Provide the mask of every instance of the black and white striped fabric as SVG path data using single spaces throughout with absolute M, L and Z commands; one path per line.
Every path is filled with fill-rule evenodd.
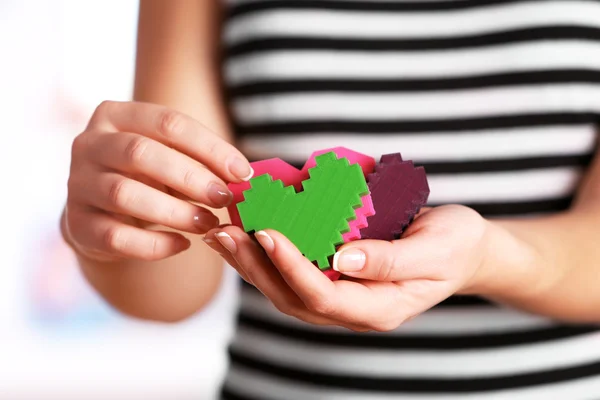
M 251 159 L 278 157 L 300 167 L 313 150 L 342 145 L 374 156 L 397 151 L 426 168 L 431 186 L 430 205 L 457 203 L 468 205 L 488 217 L 527 217 L 567 209 L 579 181 L 594 154 L 600 117 L 600 1 L 446 0 L 230 0 L 223 35 L 225 60 L 223 72 L 233 119 L 242 148 Z M 548 319 L 497 306 L 478 298 L 453 297 L 391 333 L 358 334 L 339 328 L 317 328 L 281 314 L 253 288 L 243 284 L 237 332 L 230 347 L 231 366 L 223 386 L 223 399 L 298 400 L 470 399 L 493 400 L 600 399 L 600 331 L 593 326 L 567 326 Z

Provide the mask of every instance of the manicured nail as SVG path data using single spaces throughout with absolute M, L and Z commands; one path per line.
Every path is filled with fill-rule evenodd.
M 231 237 L 231 236 L 224 232 L 219 232 L 215 234 L 215 235 L 220 244 L 228 251 L 232 254 L 236 254 L 235 253 L 237 249 L 236 243 L 234 241 Z
M 218 253 L 222 256 L 224 256 L 224 252 L 220 249 L 223 247 L 219 244 L 220 242 L 216 240 L 209 238 L 204 237 L 203 240 L 210 248 Z
M 350 248 L 336 253 L 333 260 L 333 270 L 340 272 L 356 272 L 361 270 L 364 266 L 366 262 L 366 256 L 364 252 L 358 249 L 354 248 Z
M 252 168 L 248 162 L 244 159 L 238 156 L 234 156 L 228 163 L 228 168 L 231 173 L 236 177 L 244 181 L 247 181 L 253 176 L 254 172 Z
M 213 239 L 204 237 L 202 240 L 208 245 L 212 247 L 213 245 L 217 243 L 217 241 Z
M 263 232 L 262 230 L 255 233 L 255 236 L 258 241 L 265 250 L 267 253 L 271 253 L 274 249 L 274 242 L 272 238 L 264 231 Z
M 223 185 L 218 183 L 210 183 L 207 189 L 209 198 L 213 203 L 219 207 L 224 207 L 230 204 L 233 198 L 233 194 Z
M 177 245 L 178 250 L 183 251 L 188 249 L 191 245 L 191 244 L 190 240 L 182 236 L 181 237 L 177 237 L 177 242 L 176 247 Z
M 193 221 L 194 225 L 198 231 L 203 232 L 207 232 L 212 229 L 217 227 L 219 222 L 218 219 L 211 215 L 205 214 L 203 215 L 197 215 L 193 217 Z

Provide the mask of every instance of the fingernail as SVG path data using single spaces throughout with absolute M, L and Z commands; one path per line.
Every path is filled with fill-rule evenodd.
M 220 248 L 223 247 L 217 243 L 220 243 L 216 240 L 209 238 L 204 237 L 203 240 L 210 248 L 218 253 L 223 256 L 224 255 Z
M 219 207 L 224 207 L 230 204 L 231 200 L 232 202 L 233 194 L 224 185 L 212 182 L 209 185 L 207 190 L 209 199 L 216 205 Z
M 228 251 L 232 254 L 236 253 L 237 248 L 236 244 L 232 238 L 231 237 L 231 236 L 224 232 L 219 232 L 215 234 L 215 235 L 220 244 Z
M 333 270 L 340 272 L 355 272 L 360 271 L 364 267 L 366 260 L 366 256 L 364 252 L 358 249 L 354 248 L 350 248 L 336 253 L 333 260 Z
M 255 236 L 258 241 L 268 254 L 274 250 L 274 242 L 272 238 L 264 231 L 263 232 L 262 230 L 255 233 Z
M 217 241 L 213 239 L 204 237 L 202 240 L 208 245 L 212 247 L 216 242 L 217 244 Z
M 198 231 L 202 232 L 206 232 L 218 226 L 218 219 L 213 216 L 209 215 L 197 215 L 193 217 L 193 221 L 194 225 Z
M 191 241 L 188 239 L 182 236 L 177 238 L 177 248 L 181 251 L 187 250 L 191 245 Z
M 253 176 L 254 172 L 252 168 L 248 162 L 244 159 L 238 156 L 234 156 L 228 163 L 228 168 L 231 173 L 236 177 L 244 181 L 247 181 Z

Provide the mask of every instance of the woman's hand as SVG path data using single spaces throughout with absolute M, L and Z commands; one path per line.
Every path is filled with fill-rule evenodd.
M 217 209 L 228 205 L 232 197 L 224 182 L 238 182 L 249 178 L 252 173 L 249 163 L 237 149 L 190 117 L 176 111 L 157 105 L 133 102 L 103 102 L 96 110 L 85 131 L 74 140 L 68 190 L 68 198 L 63 221 L 63 231 L 68 242 L 80 252 L 91 259 L 109 261 L 121 258 L 148 260 L 159 260 L 181 252 L 189 247 L 190 241 L 179 233 L 144 229 L 154 224 L 189 233 L 204 233 L 219 224 L 218 218 L 210 211 L 196 203 Z
M 404 233 L 401 239 L 393 241 L 361 240 L 345 244 L 334 257 L 334 268 L 344 274 L 346 278 L 332 282 L 310 262 L 280 233 L 270 230 L 257 232 L 255 236 L 262 248 L 238 227 L 230 226 L 209 232 L 205 239 L 210 246 L 223 255 L 245 280 L 257 287 L 282 312 L 310 323 L 342 326 L 358 331 L 388 331 L 396 328 L 404 322 L 425 311 L 455 293 L 470 293 L 477 290 L 477 286 L 487 278 L 485 265 L 490 245 L 489 235 L 491 224 L 474 211 L 463 206 L 445 206 L 423 211 Z

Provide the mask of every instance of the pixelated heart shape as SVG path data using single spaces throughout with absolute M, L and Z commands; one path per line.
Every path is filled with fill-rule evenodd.
M 238 203 L 237 207 L 244 230 L 248 232 L 270 228 L 282 233 L 311 261 L 316 261 L 321 270 L 330 267 L 329 257 L 335 253 L 336 246 L 343 243 L 342 233 L 350 231 L 349 221 L 355 218 L 357 208 L 362 206 L 361 198 L 368 194 L 368 188 L 362 168 L 357 164 L 352 164 L 344 157 L 338 158 L 334 152 L 328 152 L 315 157 L 316 166 L 308 169 L 309 179 L 302 181 L 302 191 L 297 192 L 293 185 L 284 186 L 283 180 L 274 180 L 268 173 L 250 179 L 251 188 L 243 192 L 244 200 Z
M 309 169 L 317 165 L 314 157 L 330 152 L 334 152 L 339 158 L 344 157 L 352 164 L 359 164 L 365 176 L 373 172 L 376 163 L 374 158 L 344 147 L 334 147 L 313 152 L 300 171 L 279 158 L 268 159 L 252 162 L 251 165 L 254 171 L 253 177 L 267 174 L 271 175 L 273 179 L 282 181 L 285 186 L 293 185 L 297 191 L 303 190 L 301 183 L 309 177 Z M 345 242 L 361 239 L 360 230 L 368 226 L 368 217 L 374 215 L 375 211 L 370 194 L 368 194 L 362 197 L 362 206 L 356 210 L 356 218 L 350 221 L 350 230 L 342 235 Z M 237 204 L 244 200 L 243 192 L 251 187 L 248 181 L 239 183 L 232 183 L 227 186 L 233 194 L 233 201 L 228 207 L 228 211 L 232 224 L 237 226 L 243 229 L 237 208 Z
M 275 180 L 281 180 L 285 186 L 293 185 L 297 191 L 302 191 L 302 181 L 309 178 L 309 169 L 317 165 L 314 157 L 333 151 L 339 158 L 344 157 L 352 164 L 359 164 L 365 176 L 373 172 L 376 162 L 374 158 L 344 147 L 334 147 L 313 152 L 300 171 L 279 158 L 275 158 L 257 161 L 251 163 L 254 172 L 253 177 L 268 174 Z M 344 242 L 360 239 L 360 229 L 367 227 L 367 217 L 375 214 L 371 196 L 367 194 L 361 198 L 362 206 L 355 211 L 356 218 L 349 222 L 350 230 L 342 235 Z M 244 200 L 244 191 L 250 188 L 250 182 L 230 183 L 229 188 L 233 194 L 233 200 L 228 209 L 229 214 L 232 224 L 244 229 L 238 212 L 237 204 Z M 330 268 L 322 272 L 332 280 L 336 280 L 340 277 L 339 273 Z
M 411 223 L 415 216 L 427 202 L 430 191 L 424 167 L 415 167 L 411 161 L 403 161 L 400 153 L 382 155 L 379 163 L 375 166 L 375 171 L 367 176 L 367 180 L 376 214 L 368 217 L 368 226 L 360 231 L 362 239 L 394 240 L 398 238 L 406 227 Z

